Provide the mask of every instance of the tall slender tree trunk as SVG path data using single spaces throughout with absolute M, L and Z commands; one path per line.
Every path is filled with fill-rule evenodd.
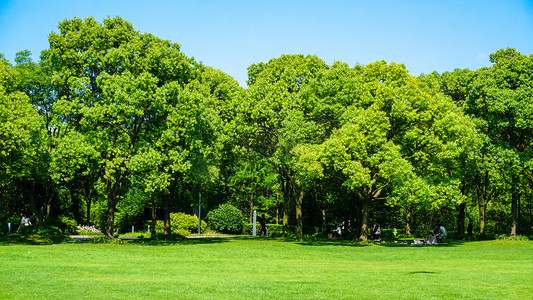
M 326 219 L 326 213 L 327 213 L 326 209 L 322 208 L 321 208 L 322 224 L 322 232 L 326 232 L 327 228 Z
M 406 217 L 405 215 L 406 221 L 406 225 L 405 229 L 406 235 L 410 236 L 411 235 L 411 231 L 412 215 L 412 209 L 411 207 L 407 207 L 406 210 Z
M 250 198 L 250 223 L 253 223 L 253 219 L 254 203 L 254 196 L 255 198 L 254 191 L 255 191 L 254 186 L 254 166 L 252 163 L 251 168 L 251 176 L 250 191 L 251 189 Z
M 283 206 L 283 215 L 282 219 L 283 229 L 284 234 L 286 234 L 288 231 L 288 220 L 289 216 L 288 207 L 288 202 L 286 201 L 284 201 Z
M 170 236 L 172 232 L 170 218 L 170 197 L 171 199 L 170 193 L 163 193 L 163 199 L 164 227 L 164 234 L 168 236 L 169 234 Z
M 152 220 L 151 233 L 151 237 L 152 239 L 156 237 L 156 231 L 157 217 L 156 204 L 154 203 L 152 203 L 151 211 L 152 215 Z
M 371 199 L 367 197 L 362 197 L 362 212 L 361 229 L 359 237 L 359 240 L 363 241 L 367 241 L 368 237 L 369 212 Z
M 289 209 L 288 204 L 289 206 L 289 185 L 287 180 L 284 176 L 280 176 L 281 178 L 281 182 L 283 194 L 283 215 L 282 217 L 283 231 L 285 235 L 288 231 L 288 227 Z
M 518 213 L 518 205 L 520 198 L 520 192 L 516 190 L 516 189 L 513 185 L 513 188 L 511 196 L 511 229 L 510 236 L 514 238 L 517 234 L 518 222 L 518 217 L 517 219 Z
M 461 203 L 460 205 L 456 206 L 457 216 L 457 233 L 461 235 L 464 235 L 465 229 L 465 223 L 466 207 L 466 203 Z
M 250 196 L 249 207 L 249 223 L 253 223 L 253 217 L 254 203 L 254 199 L 253 192 Z
M 299 195 L 296 196 L 295 201 L 296 221 L 296 233 L 299 237 L 303 235 L 303 223 L 302 208 L 304 193 L 303 189 L 304 188 L 300 189 Z
M 91 205 L 92 195 L 94 191 L 95 190 L 91 187 L 89 188 L 84 188 L 83 190 L 84 196 L 86 203 L 86 221 L 87 225 L 90 225 L 91 219 Z
M 480 227 L 480 234 L 485 234 L 485 219 L 486 209 L 487 205 L 485 203 L 484 205 L 480 203 L 478 207 L 479 207 Z
M 280 194 L 276 193 L 276 225 L 280 224 L 279 223 L 279 204 L 280 206 L 279 199 L 279 195 Z

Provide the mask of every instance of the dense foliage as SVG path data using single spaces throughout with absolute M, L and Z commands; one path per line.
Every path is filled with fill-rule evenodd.
M 170 213 L 170 221 L 172 230 L 172 234 L 186 236 L 192 233 L 198 232 L 199 220 L 196 216 L 183 213 Z M 164 225 L 163 221 L 158 221 L 157 224 L 156 230 L 160 232 L 164 230 Z M 201 226 L 201 231 L 204 232 L 207 228 L 206 222 L 202 219 Z
M 244 217 L 240 210 L 230 204 L 221 204 L 218 208 L 210 211 L 207 215 L 206 219 L 211 229 L 223 233 L 233 233 L 239 234 L 242 232 L 244 224 Z
M 351 67 L 339 61 L 330 66 L 316 56 L 286 55 L 249 66 L 248 89 L 244 89 L 228 75 L 197 62 L 180 51 L 180 45 L 135 30 L 131 24 L 118 17 L 96 22 L 93 18 L 65 20 L 49 36 L 50 47 L 41 53 L 40 62 L 34 62 L 29 51 L 18 52 L 14 66 L 0 56 L 0 232 L 6 234 L 8 222 L 17 229 L 20 212 L 30 215 L 35 226 L 76 230 L 77 224 L 96 225 L 111 239 L 115 231 L 150 227 L 169 235 L 176 230 L 193 230 L 172 213 L 207 215 L 213 229 L 240 232 L 245 221 L 251 222 L 254 209 L 265 215 L 269 222 L 282 225 L 285 232 L 294 227 L 297 235 L 325 232 L 342 223 L 357 239 L 366 240 L 370 224 L 378 223 L 384 228 L 400 228 L 407 234 L 430 231 L 438 220 L 460 235 L 467 231 L 468 220 L 479 234 L 533 234 L 533 58 L 509 48 L 491 54 L 493 66 L 473 71 L 467 70 L 411 76 L 404 65 L 382 61 Z

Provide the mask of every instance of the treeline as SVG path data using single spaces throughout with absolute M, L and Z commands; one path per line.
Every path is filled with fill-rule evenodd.
M 533 218 L 533 56 L 525 56 L 512 49 L 499 50 L 490 56 L 493 66 L 474 71 L 464 70 L 416 76 L 410 75 L 404 65 L 382 61 L 353 67 L 339 61 L 330 66 L 315 56 L 287 55 L 248 67 L 248 89 L 242 89 L 234 79 L 181 53 L 179 45 L 136 30 L 119 17 L 97 22 L 92 18 L 65 20 L 49 36 L 50 47 L 42 52 L 38 64 L 32 60 L 29 51 L 18 52 L 13 66 L 3 56 L 0 62 L 0 198 L 2 227 L 11 220 L 16 223 L 21 212 L 30 212 L 38 227 L 73 219 L 80 224 L 97 223 L 110 239 L 117 228 L 145 227 L 147 208 L 162 210 L 166 233 L 170 233 L 170 212 L 191 213 L 201 205 L 202 215 L 221 204 L 229 202 L 251 219 L 254 208 L 265 214 L 270 222 L 294 227 L 298 235 L 319 232 L 344 222 L 361 239 L 366 241 L 369 224 L 378 223 L 383 227 L 405 228 L 406 233 L 429 229 L 438 221 L 461 234 L 470 219 L 478 233 L 532 234 Z

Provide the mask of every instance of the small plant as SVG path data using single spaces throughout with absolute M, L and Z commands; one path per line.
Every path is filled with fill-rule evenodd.
M 78 234 L 81 235 L 101 235 L 103 234 L 102 231 L 94 226 L 80 225 L 78 225 L 77 228 Z
M 67 232 L 71 234 L 77 234 L 78 225 L 76 221 L 76 220 L 66 217 L 60 217 L 59 219 L 63 226 L 60 227 L 61 229 L 65 229 L 65 232 Z
M 206 218 L 210 228 L 218 232 L 225 233 L 239 234 L 242 232 L 245 220 L 245 219 L 240 210 L 230 204 L 221 204 L 217 209 L 213 210 L 208 213 Z
M 197 232 L 199 223 L 198 217 L 184 213 L 180 212 L 178 213 L 171 213 L 170 218 L 171 228 L 172 234 L 176 234 L 182 236 L 188 236 L 190 233 Z M 156 228 L 156 232 L 164 232 L 164 221 L 157 221 Z M 202 220 L 201 225 L 201 231 L 204 233 L 207 228 L 206 222 Z

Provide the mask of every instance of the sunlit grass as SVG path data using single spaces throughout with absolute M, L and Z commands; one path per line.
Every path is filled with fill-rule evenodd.
M 189 240 L 180 242 L 140 242 L 120 244 L 94 244 L 89 242 L 69 244 L 35 245 L 5 244 L 0 247 L 0 298 L 52 299 L 65 298 L 115 299 L 119 298 L 254 299 L 320 298 L 325 299 L 384 298 L 489 298 L 494 299 L 511 298 L 520 299 L 533 297 L 533 242 L 492 241 L 457 243 L 435 246 L 399 246 L 392 244 L 362 246 L 354 243 L 322 241 L 312 242 L 297 242 L 258 238 L 214 239 Z

